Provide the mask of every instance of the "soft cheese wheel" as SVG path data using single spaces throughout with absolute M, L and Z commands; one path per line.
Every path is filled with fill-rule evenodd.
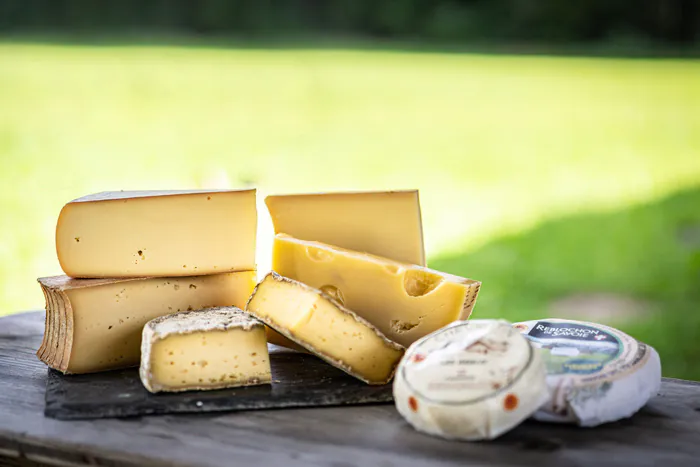
M 407 351 L 398 367 L 393 389 L 396 407 L 403 417 L 418 431 L 450 439 L 469 440 L 492 439 L 508 431 L 530 416 L 547 398 L 544 366 L 539 353 L 508 322 L 500 320 L 473 320 L 455 322 L 415 342 Z
M 547 403 L 533 417 L 542 421 L 569 422 L 584 426 L 594 426 L 632 416 L 659 391 L 661 380 L 661 364 L 657 352 L 651 347 L 614 328 L 593 323 L 559 319 L 541 319 L 513 324 L 534 346 L 541 349 L 547 372 L 547 380 L 551 396 Z

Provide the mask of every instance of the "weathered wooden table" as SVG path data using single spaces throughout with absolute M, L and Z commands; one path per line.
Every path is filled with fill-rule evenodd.
M 35 356 L 43 331 L 43 312 L 31 312 L 0 318 L 0 465 L 33 465 L 47 463 L 66 465 L 228 465 L 262 466 L 329 465 L 335 466 L 502 465 L 572 466 L 577 465 L 613 465 L 654 466 L 700 465 L 700 383 L 669 379 L 664 380 L 661 393 L 633 418 L 593 429 L 586 429 L 569 426 L 527 422 L 496 441 L 475 443 L 450 442 L 419 434 L 404 422 L 392 405 L 383 405 L 329 408 L 258 411 L 83 421 L 61 421 L 45 418 L 43 414 L 47 369 Z

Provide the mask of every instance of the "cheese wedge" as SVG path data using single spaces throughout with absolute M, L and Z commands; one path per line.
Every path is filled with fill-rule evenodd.
M 277 235 L 274 242 L 273 255 L 273 270 L 282 275 L 301 282 L 325 292 L 375 326 L 390 339 L 406 347 L 420 338 L 456 320 L 466 320 L 472 312 L 480 287 L 480 282 L 417 266 L 399 263 L 383 258 L 319 243 L 300 240 L 284 235 Z
M 256 286 L 246 307 L 247 311 L 283 335 L 325 360 L 332 365 L 369 384 L 385 384 L 392 379 L 396 367 L 404 351 L 403 347 L 389 340 L 375 327 L 322 292 L 271 272 Z
M 256 278 L 255 270 L 215 275 L 169 278 L 93 279 L 75 279 L 64 276 L 39 278 L 46 300 L 46 327 L 43 341 L 36 355 L 49 366 L 65 373 L 86 373 L 139 365 L 141 334 L 145 324 L 152 319 L 177 312 L 215 306 L 244 306 L 255 284 Z
M 425 258 L 421 214 L 418 191 L 388 191 L 386 192 L 367 192 L 311 194 L 268 196 L 265 201 L 272 217 L 275 233 L 283 233 L 305 240 L 317 241 L 357 251 L 365 252 L 411 264 L 426 265 Z
M 222 307 L 173 314 L 154 319 L 145 325 L 142 333 L 140 379 L 149 392 L 175 392 L 191 390 L 206 390 L 271 383 L 271 370 L 264 325 L 240 309 L 233 307 Z
M 64 273 L 73 277 L 193 276 L 255 269 L 255 251 L 257 216 L 255 190 L 237 191 L 164 191 L 104 192 L 77 199 L 64 206 L 59 217 L 56 232 L 56 241 L 58 258 Z

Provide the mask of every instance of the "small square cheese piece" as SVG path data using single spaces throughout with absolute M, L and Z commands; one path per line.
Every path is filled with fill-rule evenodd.
M 68 276 L 84 278 L 155 276 L 163 277 L 201 275 L 255 269 L 255 254 L 257 215 L 255 190 L 227 191 L 158 191 L 104 192 L 77 199 L 65 205 L 59 216 L 56 232 L 57 255 L 62 269 Z
M 381 330 L 390 339 L 406 347 L 422 337 L 456 320 L 467 320 L 475 304 L 481 282 L 448 274 L 418 266 L 392 261 L 388 259 L 320 243 L 300 240 L 284 235 L 277 235 L 274 242 L 273 257 L 273 270 L 281 275 L 304 283 L 327 293 Z M 277 338 L 274 343 L 284 345 Z
M 370 253 L 406 263 L 426 266 L 421 215 L 418 190 L 407 191 L 358 192 L 282 195 L 268 196 L 265 201 L 272 218 L 275 233 L 284 233 L 304 240 L 317 241 L 357 251 Z
M 46 300 L 46 322 L 44 338 L 36 355 L 50 367 L 65 373 L 88 373 L 139 365 L 141 334 L 145 324 L 154 318 L 183 311 L 222 306 L 244 306 L 256 282 L 256 270 L 201 276 L 162 278 L 78 279 L 63 276 L 39 278 Z
M 222 307 L 179 313 L 158 318 L 147 323 L 143 330 L 141 353 L 140 378 L 147 390 L 154 393 L 163 391 L 174 392 L 193 390 L 206 390 L 271 383 L 271 370 L 264 326 L 261 322 L 236 307 Z
M 255 288 L 248 302 L 246 310 L 284 336 L 325 360 L 332 365 L 369 384 L 384 384 L 389 382 L 393 377 L 396 366 L 404 352 L 404 348 L 388 339 L 376 328 L 353 312 L 345 308 L 321 291 L 271 272 Z

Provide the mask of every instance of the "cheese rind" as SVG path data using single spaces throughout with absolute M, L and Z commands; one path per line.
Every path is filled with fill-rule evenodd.
M 415 342 L 407 351 L 398 368 L 393 388 L 394 399 L 398 412 L 418 431 L 449 439 L 470 440 L 493 439 L 513 428 L 534 413 L 547 398 L 544 365 L 540 354 L 508 322 L 501 320 L 472 320 L 455 322 Z
M 80 198 L 65 205 L 59 216 L 56 231 L 56 243 L 58 258 L 63 271 L 69 276 L 86 278 L 109 277 L 158 276 L 164 277 L 202 275 L 255 269 L 255 251 L 257 216 L 255 190 L 229 191 L 169 191 L 105 192 Z
M 409 191 L 328 193 L 267 196 L 265 201 L 272 217 L 275 233 L 284 233 L 304 240 L 317 241 L 357 251 L 365 252 L 411 264 L 426 265 L 425 258 L 421 214 L 418 190 Z
M 144 325 L 153 318 L 178 312 L 216 306 L 244 306 L 255 284 L 256 274 L 255 270 L 205 276 L 158 278 L 103 279 L 76 279 L 65 276 L 48 277 L 38 279 L 47 299 L 46 309 L 47 315 L 44 339 L 36 355 L 49 366 L 65 373 L 86 373 L 139 365 L 141 334 Z
M 173 314 L 151 320 L 144 327 L 142 336 L 140 378 L 146 389 L 151 392 L 176 392 L 192 390 L 206 390 L 271 383 L 271 372 L 264 325 L 237 307 L 220 307 Z
M 286 337 L 325 360 L 332 365 L 369 384 L 385 384 L 392 379 L 396 366 L 404 351 L 403 347 L 389 340 L 377 329 L 368 322 L 336 302 L 329 296 L 306 285 L 271 272 L 256 286 L 246 306 L 247 311 Z
M 273 270 L 281 275 L 301 282 L 330 294 L 344 305 L 377 327 L 390 339 L 406 347 L 422 337 L 456 320 L 465 320 L 471 315 L 480 287 L 480 282 L 417 266 L 400 263 L 383 258 L 316 242 L 299 240 L 286 235 L 276 235 L 273 249 Z

